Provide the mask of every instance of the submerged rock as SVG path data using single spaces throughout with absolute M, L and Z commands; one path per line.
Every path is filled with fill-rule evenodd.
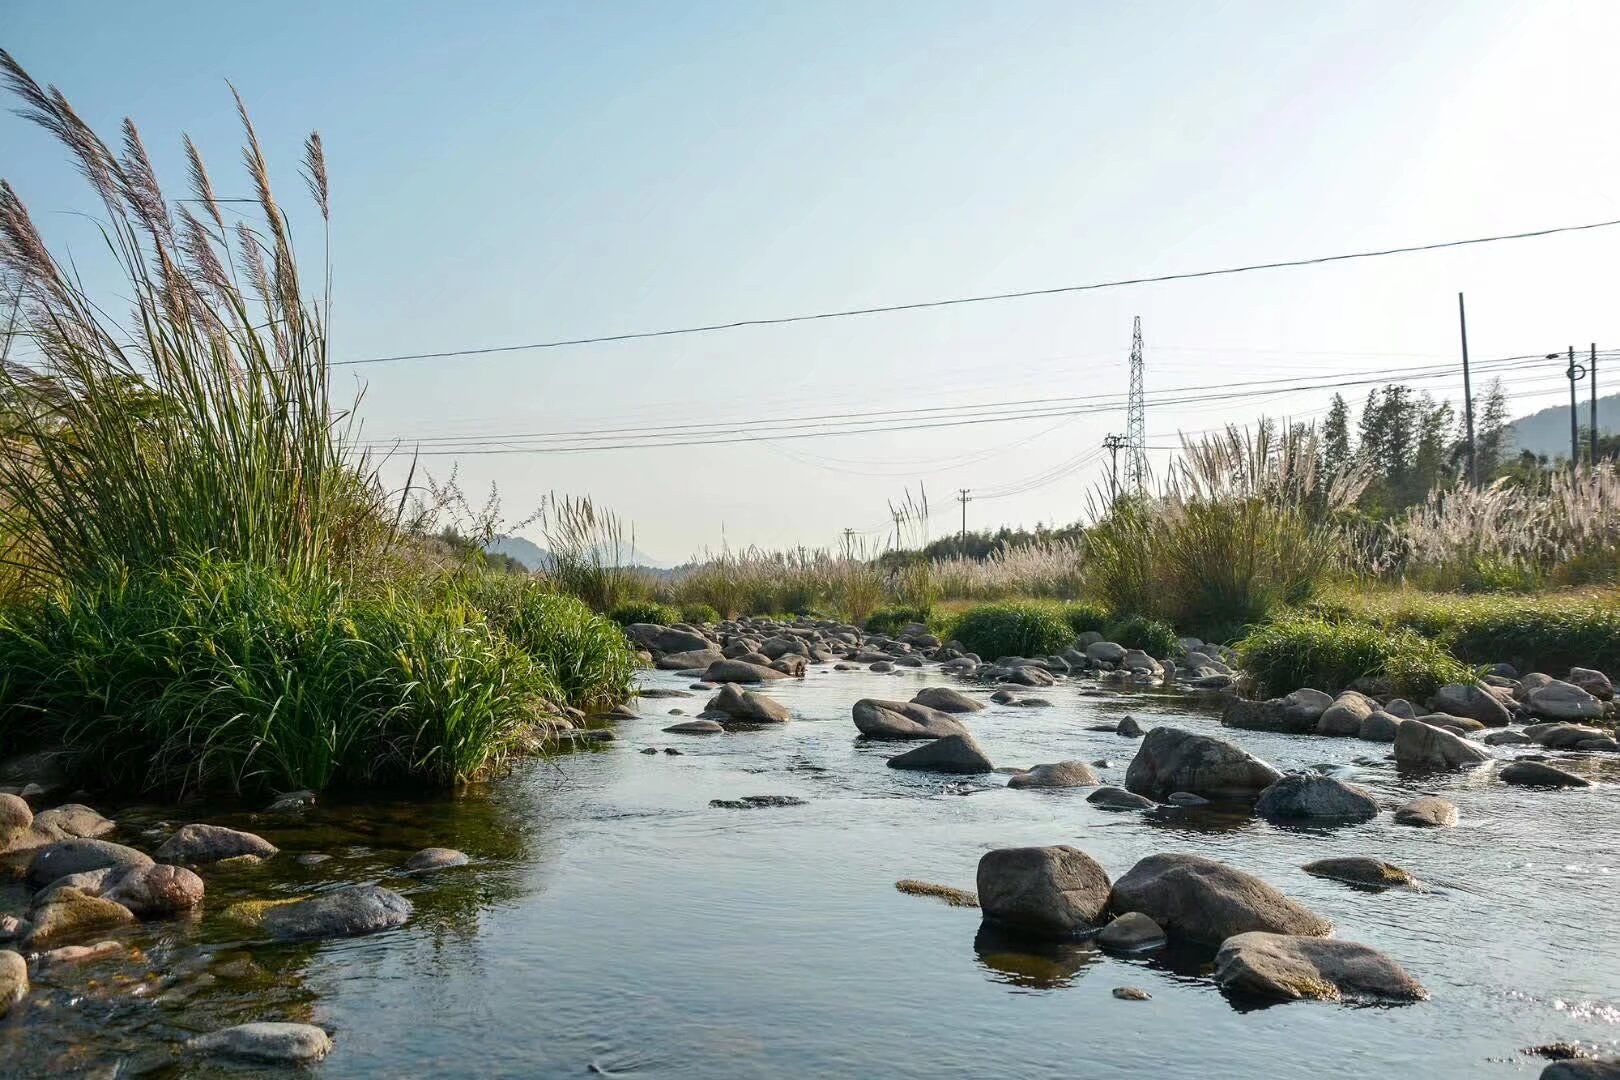
M 161 862 L 200 864 L 213 863 L 245 855 L 267 858 L 277 853 L 278 849 L 268 841 L 254 834 L 209 824 L 188 824 L 174 833 L 156 851 L 156 858 Z
M 719 799 L 711 800 L 709 804 L 710 808 L 747 809 L 778 807 L 787 807 L 807 805 L 806 800 L 795 796 L 779 795 L 749 795 L 733 800 L 725 800 Z
M 1167 936 L 1158 923 L 1148 916 L 1139 912 L 1127 912 L 1116 917 L 1101 930 L 1097 938 L 1099 945 L 1116 951 L 1129 952 L 1146 951 L 1159 948 L 1166 944 Z
M 1084 761 L 1067 760 L 1054 763 L 1038 764 L 1023 772 L 1013 775 L 1008 782 L 1009 788 L 1068 788 L 1097 785 L 1101 781 Z
M 1264 790 L 1256 803 L 1255 812 L 1263 817 L 1289 819 L 1304 819 L 1369 820 L 1379 814 L 1378 802 L 1365 790 L 1318 773 L 1294 773 L 1284 777 Z
M 239 905 L 234 910 L 277 940 L 312 940 L 359 936 L 396 928 L 403 925 L 412 913 L 412 905 L 396 892 L 376 885 L 350 886 L 291 902 L 262 905 Z
M 852 709 L 855 725 L 864 736 L 876 739 L 935 739 L 950 735 L 966 735 L 968 731 L 960 722 L 946 714 L 912 702 L 901 702 L 873 699 L 863 699 L 856 702 Z
M 466 854 L 458 850 L 440 847 L 429 847 L 416 852 L 404 863 L 403 868 L 407 873 L 424 874 L 468 865 L 471 861 Z
M 1068 846 L 1002 848 L 985 853 L 977 869 L 977 891 L 986 919 L 1031 936 L 1060 939 L 1073 937 L 1091 929 L 1106 909 L 1110 893 L 1110 881 L 1104 869 L 1081 850 Z
M 894 883 L 897 890 L 908 895 L 936 897 L 953 907 L 976 908 L 980 906 L 976 893 L 956 888 L 912 879 L 903 879 Z
M 1498 777 L 1506 783 L 1518 786 L 1541 787 L 1591 787 L 1591 781 L 1577 775 L 1541 762 L 1520 759 L 1499 769 Z
M 1127 986 L 1113 988 L 1111 992 L 1113 997 L 1124 1000 L 1145 1001 L 1151 1000 L 1151 994 L 1143 988 Z
M 1165 852 L 1144 858 L 1115 883 L 1109 905 L 1114 912 L 1142 912 L 1163 927 L 1170 935 L 1213 945 L 1241 933 L 1258 930 L 1274 933 L 1325 936 L 1333 930 L 1331 922 L 1256 877 L 1204 856 Z
M 309 1024 L 260 1022 L 230 1027 L 190 1039 L 185 1045 L 188 1051 L 205 1056 L 220 1057 L 263 1064 L 296 1066 L 313 1064 L 323 1059 L 332 1049 L 332 1040 L 324 1030 Z
M 32 927 L 23 943 L 31 947 L 49 940 L 77 934 L 108 929 L 134 922 L 135 918 L 131 911 L 117 902 L 89 895 L 71 886 L 52 890 L 47 902 L 31 912 Z
M 725 732 L 724 726 L 717 721 L 708 719 L 695 719 L 677 723 L 661 729 L 667 733 L 692 734 L 716 734 Z
M 1458 811 L 1454 805 L 1443 799 L 1431 796 L 1423 796 L 1402 806 L 1394 812 L 1394 823 L 1418 827 L 1445 827 L 1456 826 L 1458 819 Z
M 1373 948 L 1338 939 L 1249 931 L 1224 940 L 1216 956 L 1215 980 L 1223 989 L 1283 1000 L 1315 999 L 1324 1000 L 1416 1001 L 1428 998 L 1428 992 L 1389 957 Z
M 1125 787 L 1136 794 L 1161 799 L 1182 790 L 1208 798 L 1252 798 L 1282 777 L 1275 768 L 1229 742 L 1171 727 L 1156 727 L 1148 733 L 1127 771 Z
M 1103 809 L 1110 810 L 1130 810 L 1151 809 L 1158 805 L 1152 800 L 1114 786 L 1102 786 L 1087 796 L 1087 801 Z
M 7 950 L 0 950 L 0 1018 L 5 1017 L 15 1005 L 22 1001 L 29 991 L 28 967 L 23 957 L 15 951 Z
M 912 697 L 912 702 L 944 713 L 968 713 L 980 711 L 984 708 L 982 703 L 948 687 L 929 687 L 921 690 Z
M 296 813 L 314 806 L 316 802 L 316 796 L 312 791 L 304 790 L 299 790 L 281 794 L 267 807 L 265 812 L 279 814 Z
M 1317 860 L 1304 865 L 1302 869 L 1307 873 L 1317 876 L 1373 888 L 1385 888 L 1416 885 L 1416 881 L 1407 871 L 1397 866 L 1374 858 L 1357 856 L 1347 856 Z
M 888 759 L 887 766 L 897 769 L 931 771 L 958 774 L 979 774 L 991 772 L 994 768 L 990 760 L 970 734 L 949 735 Z

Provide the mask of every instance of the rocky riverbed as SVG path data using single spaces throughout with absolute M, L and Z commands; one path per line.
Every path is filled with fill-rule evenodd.
M 32 850 L 5 858 L 15 877 L 0 881 L 0 946 L 1 1000 L 20 977 L 28 986 L 0 1024 L 0 1075 L 251 1075 L 301 1062 L 330 1075 L 1089 1076 L 1537 1076 L 1553 1053 L 1614 1054 L 1620 1034 L 1620 930 L 1612 920 L 1620 866 L 1620 754 L 1544 736 L 1521 722 L 1473 729 L 1327 698 L 1232 712 L 1216 656 L 1166 689 L 1163 669 L 1102 649 L 1117 672 L 1009 665 L 979 681 L 958 656 L 760 629 L 759 652 L 659 639 L 659 654 L 705 653 L 646 674 L 647 695 L 580 748 L 449 800 L 354 803 L 294 796 L 271 808 L 118 806 L 43 785 L 28 794 Z M 1395 739 L 1408 722 L 1479 749 L 1484 761 L 1413 761 L 1444 740 Z M 1347 714 L 1392 716 L 1388 742 L 1350 737 Z M 696 673 L 752 679 L 731 691 L 695 687 Z M 90 919 L 38 937 L 41 917 Z M 59 846 L 83 832 L 122 850 Z M 1571 787 L 1542 768 L 1589 782 Z

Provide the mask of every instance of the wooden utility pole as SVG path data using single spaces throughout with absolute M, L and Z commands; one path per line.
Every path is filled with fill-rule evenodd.
M 966 505 L 971 500 L 970 493 L 970 489 L 959 489 L 958 501 L 962 503 L 960 542 L 965 546 L 966 522 Z
M 1111 458 L 1110 483 L 1110 497 L 1111 503 L 1117 501 L 1118 493 L 1118 465 L 1117 456 L 1120 449 L 1126 445 L 1127 441 L 1126 437 L 1116 434 L 1111 434 L 1105 437 L 1103 445 L 1110 452 Z
M 1596 381 L 1597 367 L 1597 353 L 1595 342 L 1590 345 L 1589 363 L 1587 369 L 1587 376 L 1590 381 L 1589 393 L 1590 407 L 1590 429 L 1589 433 L 1590 463 L 1595 469 L 1598 459 L 1598 402 Z
M 1464 389 L 1467 459 L 1469 481 L 1471 485 L 1477 485 L 1478 481 L 1476 459 L 1476 448 L 1473 403 L 1471 388 L 1466 318 L 1463 292 L 1458 293 L 1458 303 Z

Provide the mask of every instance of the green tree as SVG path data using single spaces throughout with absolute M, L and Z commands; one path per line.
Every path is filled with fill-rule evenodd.
M 1352 460 L 1349 429 L 1350 409 L 1342 394 L 1335 393 L 1328 413 L 1324 421 L 1322 445 L 1322 469 L 1325 474 L 1331 475 L 1347 466 Z

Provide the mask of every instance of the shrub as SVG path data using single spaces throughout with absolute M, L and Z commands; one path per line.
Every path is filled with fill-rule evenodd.
M 869 633 L 887 635 L 893 635 L 905 626 L 912 623 L 928 624 L 931 614 L 931 609 L 926 607 L 906 606 L 888 606 L 874 611 L 865 621 L 863 628 Z
M 1289 612 L 1255 628 L 1237 644 L 1240 666 L 1254 678 L 1256 693 L 1270 697 L 1308 686 L 1334 694 L 1362 677 L 1385 680 L 1390 691 L 1425 701 L 1440 685 L 1473 680 L 1475 671 L 1451 655 L 1442 645 L 1409 629 L 1390 630 L 1360 620 L 1332 620 L 1311 613 Z
M 701 603 L 691 603 L 680 606 L 680 620 L 690 624 L 701 625 L 715 624 L 722 621 L 722 616 L 714 607 Z
M 278 790 L 423 780 L 440 786 L 472 779 L 500 763 L 525 737 L 534 714 L 558 690 L 547 672 L 493 631 L 477 611 L 454 603 L 431 605 L 399 592 L 356 600 L 331 580 L 283 574 L 242 564 L 204 560 L 72 587 L 0 615 L 0 669 L 8 672 L 0 701 L 0 730 L 61 744 L 81 772 L 110 788 L 168 794 Z
M 1102 631 L 1105 639 L 1131 649 L 1140 649 L 1155 657 L 1165 657 L 1173 655 L 1179 650 L 1178 637 L 1173 627 L 1161 621 L 1150 619 L 1140 615 L 1130 615 L 1111 623 Z
M 617 604 L 608 615 L 611 620 L 623 627 L 638 623 L 649 623 L 666 626 L 682 621 L 682 615 L 677 609 L 669 605 L 649 600 L 637 600 Z
M 1073 643 L 1075 635 L 1058 609 L 1049 604 L 1007 602 L 977 605 L 964 611 L 951 630 L 951 636 L 960 641 L 968 650 L 988 659 L 1006 656 L 1041 656 L 1059 652 Z
M 1075 636 L 1088 632 L 1102 632 L 1112 620 L 1111 612 L 1101 604 L 1082 601 L 1071 601 L 1061 605 L 1059 611 Z

